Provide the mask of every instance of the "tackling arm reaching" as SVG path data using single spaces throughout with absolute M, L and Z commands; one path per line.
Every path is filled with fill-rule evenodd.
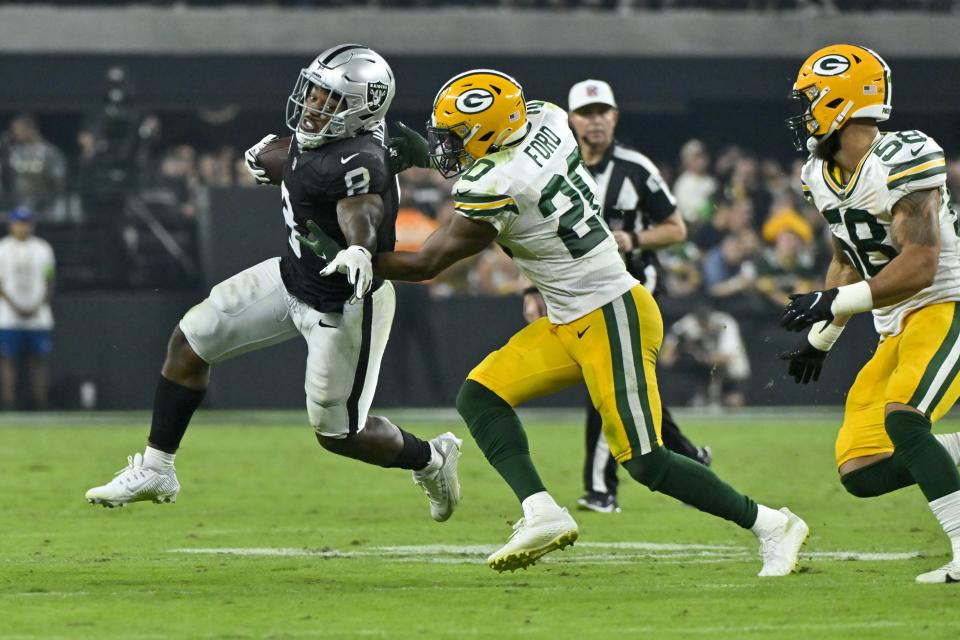
M 377 276 L 392 280 L 411 281 L 421 281 L 431 279 L 455 262 L 478 253 L 491 244 L 497 238 L 497 230 L 489 224 L 472 220 L 462 216 L 454 216 L 447 224 L 439 228 L 430 235 L 418 252 L 389 252 L 377 254 L 374 259 L 374 271 Z

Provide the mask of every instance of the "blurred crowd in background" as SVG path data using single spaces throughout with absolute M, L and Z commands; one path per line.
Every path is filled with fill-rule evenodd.
M 117 90 L 102 110 L 88 117 L 72 148 L 59 148 L 46 139 L 31 113 L 17 114 L 8 121 L 0 141 L 0 201 L 5 211 L 21 205 L 30 206 L 41 229 L 54 235 L 52 242 L 69 267 L 84 262 L 83 255 L 70 257 L 71 251 L 96 251 L 99 271 L 66 277 L 93 286 L 138 286 L 136 265 L 103 264 L 101 246 L 125 246 L 130 258 L 144 259 L 143 243 L 160 229 L 165 242 L 179 244 L 183 255 L 161 246 L 154 269 L 169 276 L 182 262 L 196 263 L 195 240 L 190 238 L 205 207 L 208 187 L 256 186 L 245 169 L 240 147 L 197 148 L 188 144 L 158 145 L 161 123 L 155 115 L 141 116 L 126 108 L 121 75 L 117 76 Z M 680 148 L 675 158 L 653 158 L 672 189 L 689 230 L 687 243 L 661 253 L 669 298 L 700 297 L 734 300 L 739 308 L 781 309 L 792 292 L 818 287 L 831 254 L 830 236 L 819 213 L 801 198 L 799 172 L 803 161 L 799 156 L 788 165 L 735 145 L 713 150 L 694 138 Z M 399 248 L 415 248 L 433 229 L 453 215 L 449 184 L 435 171 L 414 168 L 401 175 L 402 204 L 397 227 Z M 466 261 L 428 285 L 433 296 L 517 294 L 524 286 L 512 261 L 495 246 L 473 260 Z M 949 163 L 952 192 L 960 192 L 960 160 Z M 65 227 L 74 241 L 57 242 Z M 77 232 L 82 232 L 88 246 L 78 247 Z

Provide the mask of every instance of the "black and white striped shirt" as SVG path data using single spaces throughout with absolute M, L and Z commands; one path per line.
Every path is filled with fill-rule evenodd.
M 603 204 L 603 216 L 611 230 L 621 230 L 636 233 L 659 224 L 676 210 L 676 200 L 654 163 L 643 154 L 615 140 L 600 161 L 587 167 L 598 183 L 600 200 Z M 652 293 L 662 293 L 659 262 L 653 250 L 634 249 L 624 257 L 629 271 Z

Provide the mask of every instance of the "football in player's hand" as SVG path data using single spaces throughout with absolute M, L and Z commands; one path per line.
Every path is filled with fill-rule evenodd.
M 279 138 L 266 144 L 256 158 L 257 165 L 265 170 L 270 181 L 270 184 L 279 185 L 282 180 L 283 168 L 288 156 L 290 146 L 292 139 L 292 135 L 287 137 Z

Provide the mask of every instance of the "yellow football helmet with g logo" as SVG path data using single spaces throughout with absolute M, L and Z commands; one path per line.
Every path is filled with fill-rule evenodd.
M 838 44 L 825 47 L 813 53 L 802 65 L 790 96 L 804 103 L 802 115 L 786 119 L 787 127 L 793 134 L 795 148 L 799 151 L 806 149 L 811 150 L 853 118 L 869 118 L 878 121 L 887 121 L 891 112 L 891 75 L 889 67 L 877 53 L 867 48 L 848 44 Z
M 428 144 L 431 158 L 440 172 L 447 178 L 461 173 L 474 161 L 522 138 L 527 132 L 528 124 L 522 87 L 511 77 L 495 70 L 477 69 L 459 74 L 445 83 L 436 95 L 430 120 L 427 124 Z

